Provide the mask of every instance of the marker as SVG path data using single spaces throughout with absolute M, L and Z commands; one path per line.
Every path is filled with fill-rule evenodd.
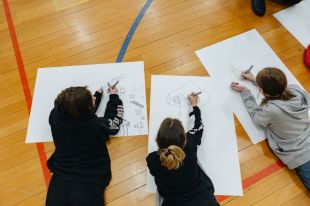
M 196 96 L 202 93 L 201 91 L 200 91 L 196 93 L 192 93 L 193 96 Z
M 111 87 L 113 89 L 116 87 L 119 82 L 119 79 L 118 82 L 117 80 L 115 84 L 111 86 L 109 82 L 108 83 L 107 82 L 108 86 L 107 92 L 109 92 L 109 88 Z
M 250 73 L 252 69 L 254 66 L 255 65 L 251 65 L 249 69 L 248 69 L 243 73 L 247 74 Z
M 119 82 L 119 79 L 113 86 L 112 84 L 112 89 L 114 89 L 116 87 Z

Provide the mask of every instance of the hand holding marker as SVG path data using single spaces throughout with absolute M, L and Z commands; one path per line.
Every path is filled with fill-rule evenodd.
M 250 68 L 242 72 L 241 73 L 241 77 L 242 79 L 246 79 L 246 76 L 245 75 L 249 74 L 253 68 L 254 66 L 255 65 L 251 65 Z
M 193 91 L 192 95 L 195 96 L 196 96 L 202 93 L 200 90 L 199 92 L 195 93 Z
M 193 107 L 196 106 L 197 106 L 198 100 L 198 95 L 202 93 L 201 91 L 196 93 L 194 92 L 192 92 L 192 93 L 188 95 L 188 98 L 190 103 Z
M 115 91 L 114 91 L 118 83 L 119 83 L 119 80 L 117 81 L 111 86 L 108 81 L 108 83 L 107 83 L 109 88 L 108 91 L 109 93 L 110 91 L 111 95 L 113 90 L 114 92 L 113 93 L 117 94 L 117 88 L 116 91 Z

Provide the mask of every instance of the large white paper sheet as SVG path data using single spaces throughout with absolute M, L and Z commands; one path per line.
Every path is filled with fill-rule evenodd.
M 93 94 L 99 88 L 104 88 L 104 95 L 100 105 L 96 114 L 99 116 L 103 116 L 108 98 L 107 91 L 108 87 L 107 83 L 113 84 L 119 80 L 118 88 L 120 97 L 123 101 L 124 107 L 124 121 L 121 126 L 121 129 L 117 136 L 123 136 L 144 135 L 148 134 L 146 104 L 145 88 L 144 71 L 144 66 L 143 62 L 133 62 L 129 63 L 124 63 L 102 64 L 59 67 L 38 69 L 32 105 L 26 139 L 26 143 L 41 142 L 45 142 L 52 141 L 52 137 L 50 127 L 48 120 L 49 114 L 53 107 L 54 101 L 58 94 L 64 89 L 73 86 L 87 86 Z
M 251 90 L 259 105 L 262 98 L 257 87 L 248 81 L 241 79 L 241 71 L 248 69 L 252 64 L 254 66 L 251 72 L 257 74 L 262 69 L 266 67 L 276 67 L 282 70 L 286 75 L 289 84 L 300 84 L 293 75 L 280 60 L 256 30 L 252 30 L 236 36 L 205 48 L 198 51 L 196 53 L 210 75 L 213 78 L 224 86 L 228 92 L 228 99 L 230 99 L 229 103 L 226 104 L 236 115 L 254 144 L 255 144 L 265 139 L 263 130 L 252 121 L 246 109 L 243 104 L 240 94 L 230 89 L 230 85 L 232 81 L 237 81 L 246 86 Z
M 152 76 L 151 89 L 150 126 L 148 152 L 152 152 L 157 150 L 157 145 L 155 140 L 160 124 L 166 117 L 179 118 L 187 129 L 193 125 L 193 119 L 188 119 L 188 114 L 192 109 L 188 102 L 187 95 L 192 92 L 202 92 L 199 96 L 199 105 L 202 115 L 202 119 L 204 123 L 204 131 L 202 139 L 202 143 L 199 147 L 198 152 L 198 159 L 203 169 L 211 179 L 215 187 L 215 194 L 220 195 L 236 195 L 238 196 L 243 194 L 242 188 L 237 145 L 234 125 L 233 114 L 226 106 L 227 102 L 226 95 L 227 91 L 223 90 L 220 85 L 215 84 L 215 82 L 208 77 Z M 150 192 L 155 192 L 156 188 L 153 177 L 148 172 L 147 181 L 147 190 Z
M 305 0 L 293 6 L 281 11 L 274 14 L 274 15 L 278 20 L 304 47 L 307 47 L 310 43 L 310 0 Z

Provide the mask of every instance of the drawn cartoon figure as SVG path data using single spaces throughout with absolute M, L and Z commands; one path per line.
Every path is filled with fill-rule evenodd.
M 139 136 L 141 133 L 142 135 L 142 131 L 144 127 L 143 123 L 140 121 L 138 123 L 134 124 L 134 129 L 135 127 L 138 131 Z
M 202 92 L 199 96 L 199 101 L 198 103 L 199 107 L 203 107 L 203 106 L 207 105 L 210 100 L 210 95 L 204 90 L 199 87 L 193 82 L 188 81 L 190 82 L 187 82 L 181 87 L 172 91 L 167 95 L 166 100 L 167 104 L 171 106 L 178 107 L 178 111 L 177 118 L 180 119 L 183 125 L 186 129 L 188 129 L 190 122 L 188 115 L 190 111 L 191 107 L 188 100 L 188 95 L 192 92 Z
M 129 135 L 128 132 L 130 126 L 130 122 L 125 119 L 123 119 L 123 121 L 121 125 L 120 125 L 123 136 L 128 136 Z
M 118 89 L 118 93 L 121 99 L 123 99 L 126 93 L 126 89 L 122 86 L 121 85 Z

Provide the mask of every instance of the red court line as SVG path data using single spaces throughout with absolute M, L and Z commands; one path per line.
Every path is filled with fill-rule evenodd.
M 13 46 L 17 64 L 21 81 L 25 98 L 27 104 L 28 112 L 30 113 L 32 101 L 32 98 L 27 79 L 26 73 L 24 67 L 23 61 L 19 46 L 11 14 L 9 6 L 7 0 L 2 0 L 3 5 L 9 30 L 11 39 Z M 36 145 L 39 156 L 40 161 L 44 176 L 46 185 L 48 186 L 51 175 L 46 165 L 47 158 L 46 155 L 43 143 L 36 143 Z
M 245 189 L 259 181 L 263 179 L 277 171 L 284 167 L 283 163 L 282 162 L 278 160 L 278 161 L 271 165 L 267 167 L 255 174 L 247 178 L 242 181 L 243 189 Z M 216 198 L 219 202 L 223 201 L 231 196 L 217 196 Z

